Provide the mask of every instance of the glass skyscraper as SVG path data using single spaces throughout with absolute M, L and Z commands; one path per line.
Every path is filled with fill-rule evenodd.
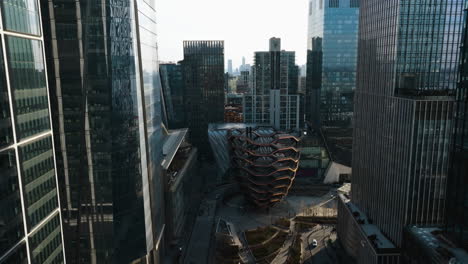
M 161 178 L 162 145 L 161 90 L 157 52 L 156 17 L 155 2 L 146 0 L 80 1 L 43 0 L 41 4 L 49 72 L 48 78 L 50 87 L 57 158 L 57 172 L 59 177 L 67 263 L 158 263 L 158 257 L 163 248 L 164 212 L 164 185 Z
M 355 88 L 356 76 L 358 28 L 359 4 L 359 0 L 310 0 L 309 5 L 308 51 L 320 52 L 322 56 L 319 71 L 320 80 L 309 78 L 308 82 L 316 82 L 320 81 L 320 101 L 321 103 L 319 108 L 320 116 L 311 115 L 315 118 L 319 117 L 321 123 L 325 126 L 349 126 L 352 120 L 353 106 L 353 93 Z M 312 68 L 317 61 L 309 57 L 307 66 Z M 314 98 L 317 94 L 310 94 L 306 102 L 317 101 Z M 307 89 L 313 89 L 313 83 L 311 83 Z M 310 119 L 309 121 L 313 123 L 318 121 Z M 318 38 L 321 43 L 317 43 Z
M 457 86 L 459 57 L 465 0 L 435 1 L 423 0 L 418 2 L 403 0 L 396 1 L 360 0 L 359 45 L 354 117 L 353 167 L 351 200 L 384 235 L 397 247 L 401 247 L 403 238 L 403 229 L 408 226 L 433 226 L 443 224 L 445 215 L 445 203 L 454 118 L 455 93 Z M 379 247 L 377 242 L 372 244 L 375 254 Z M 348 214 L 350 221 L 356 221 L 357 216 Z
M 53 136 L 47 80 L 47 71 L 45 61 L 39 2 L 34 0 L 2 0 L 0 6 L 0 128 L 0 263 L 64 263 L 64 255 L 59 196 L 57 189 L 57 179 Z
M 223 123 L 224 117 L 224 41 L 184 41 L 184 59 L 181 63 L 182 65 L 185 95 L 186 126 L 188 126 L 192 144 L 198 148 L 201 156 L 210 156 L 211 150 L 209 146 L 208 135 L 208 124 L 213 123 Z
M 164 109 L 166 112 L 168 128 L 172 129 L 183 128 L 185 124 L 184 92 L 184 84 L 182 70 L 182 65 L 173 63 L 165 63 L 160 65 L 160 71 L 162 87 L 163 87 Z
M 352 135 L 354 94 L 356 83 L 356 73 L 359 15 L 359 0 L 310 0 L 309 5 L 309 12 L 307 68 L 306 85 L 306 103 L 305 112 L 308 125 L 323 136 L 332 161 L 351 167 L 352 154 Z
M 457 92 L 457 106 L 455 114 L 455 131 L 453 155 L 449 179 L 449 183 L 447 193 L 447 231 L 452 235 L 452 239 L 456 242 L 458 246 L 468 250 L 468 20 L 465 9 L 465 23 L 464 38 L 462 44 L 459 88 Z

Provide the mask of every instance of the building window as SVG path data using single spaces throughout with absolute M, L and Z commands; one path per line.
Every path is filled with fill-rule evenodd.
M 359 0 L 350 0 L 350 7 L 353 8 L 359 8 Z
M 339 0 L 329 0 L 329 8 L 339 8 Z

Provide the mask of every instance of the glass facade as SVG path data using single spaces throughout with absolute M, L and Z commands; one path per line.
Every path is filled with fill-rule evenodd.
M 37 0 L 3 0 L 1 3 L 3 19 L 3 25 L 5 30 L 27 34 L 34 35 L 41 35 L 41 30 L 39 18 L 39 6 Z
M 320 122 L 325 126 L 351 126 L 353 108 L 353 95 L 355 87 L 356 75 L 357 53 L 359 14 L 359 4 L 352 0 L 314 0 L 309 2 L 308 50 L 317 52 L 321 52 L 321 59 L 320 108 Z M 313 68 L 316 61 L 311 57 L 307 67 Z M 321 46 L 314 45 L 314 39 L 321 38 Z M 315 120 L 309 120 L 312 122 L 318 122 Z
M 182 75 L 182 66 L 179 64 L 161 64 L 160 67 L 161 83 L 162 81 L 165 104 L 165 108 L 168 121 L 168 127 L 171 129 L 183 128 L 185 123 L 184 95 L 184 85 Z
M 23 189 L 25 200 L 26 211 L 29 229 L 33 228 L 43 219 L 58 207 L 57 194 L 55 178 L 54 159 L 52 147 L 52 141 L 50 137 L 49 137 L 21 146 L 19 150 L 20 156 L 22 161 L 21 166 Z
M 2 234 L 2 241 L 0 244 L 0 255 L 7 251 L 20 241 L 24 235 L 24 225 L 21 204 L 20 189 L 17 169 L 16 156 L 14 150 L 8 150 L 6 151 L 0 152 L 0 167 L 2 170 L 2 177 L 0 177 L 0 217 L 4 224 L 0 226 L 0 234 Z
M 138 0 L 104 1 L 68 1 L 53 0 L 41 2 L 47 61 L 50 68 L 48 79 L 51 94 L 54 132 L 58 136 L 54 138 L 61 199 L 61 207 L 64 223 L 65 250 L 68 263 L 129 263 L 147 256 L 157 248 L 164 227 L 163 198 L 160 166 L 162 158 L 161 92 L 158 61 L 154 1 Z
M 5 75 L 5 69 L 3 57 L 3 52 L 0 55 L 0 148 L 1 148 L 12 143 L 13 139 L 12 123 L 11 122 L 10 105 L 8 95 L 7 85 Z M 0 44 L 0 50 L 3 50 L 1 43 Z
M 185 111 L 187 114 L 186 118 L 190 133 L 190 142 L 200 150 L 200 156 L 209 157 L 211 152 L 208 140 L 208 124 L 223 122 L 224 118 L 224 41 L 184 41 L 184 60 L 181 62 L 183 70 L 183 76 L 185 91 Z
M 31 251 L 31 263 L 36 264 L 49 263 L 53 264 L 64 263 L 63 254 L 61 243 L 61 232 L 60 219 L 57 213 L 53 218 L 40 228 L 31 235 L 29 246 L 32 250 Z
M 17 136 L 21 139 L 49 130 L 50 130 L 48 104 L 48 98 L 45 75 L 45 68 L 41 42 L 37 40 L 26 39 L 7 35 L 6 39 L 7 47 L 6 46 L 9 66 L 10 84 L 13 91 L 16 121 Z
M 355 100 L 355 114 L 352 168 L 353 172 L 352 199 L 381 230 L 393 242 L 398 246 L 402 246 L 403 228 L 412 225 L 431 226 L 443 224 L 445 216 L 445 203 L 449 162 L 450 147 L 454 122 L 455 91 L 458 73 L 458 55 L 461 36 L 463 10 L 466 0 L 440 1 L 394 1 L 362 0 L 360 4 L 360 18 L 358 64 Z
M 0 172 L 0 263 L 58 263 L 64 263 L 64 252 L 63 248 L 56 172 L 50 118 L 50 108 L 42 37 L 39 13 L 39 2 L 35 0 L 6 0 L 0 2 L 1 19 L 0 24 L 0 81 Z M 37 233 L 44 233 L 43 237 L 37 239 Z
M 455 131 L 453 155 L 449 179 L 449 184 L 447 192 L 447 211 L 446 228 L 458 246 L 468 250 L 468 33 L 468 20 L 465 9 L 465 26 L 461 52 L 460 75 L 460 79 L 457 94 L 457 106 L 455 114 Z

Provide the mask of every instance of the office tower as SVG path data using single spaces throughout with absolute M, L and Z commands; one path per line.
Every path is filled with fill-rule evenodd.
M 301 124 L 300 115 L 300 97 L 297 93 L 298 83 L 298 68 L 295 64 L 295 52 L 289 51 L 281 51 L 280 38 L 270 38 L 270 51 L 259 52 L 255 52 L 255 60 L 253 69 L 254 77 L 254 84 L 251 93 L 245 94 L 243 106 L 244 112 L 245 122 L 259 125 L 264 124 L 272 126 L 277 129 L 299 129 Z
M 323 58 L 322 43 L 322 38 L 318 37 L 313 37 L 311 40 L 311 45 L 307 53 L 306 82 L 305 99 L 306 103 L 305 108 L 305 117 L 308 124 L 313 128 L 318 131 L 320 131 L 320 107 L 321 105 L 320 96 L 322 81 L 322 62 Z
M 164 63 L 160 65 L 160 72 L 161 80 L 163 91 L 163 96 L 166 114 L 168 121 L 168 128 L 172 129 L 183 128 L 185 124 L 184 91 L 184 83 L 182 73 L 182 65 L 173 63 Z
M 208 141 L 208 124 L 211 123 L 223 122 L 224 118 L 224 41 L 184 41 L 184 60 L 182 61 L 185 92 L 185 100 L 186 118 L 192 144 L 198 148 L 201 156 L 209 157 L 211 152 Z
M 458 246 L 468 250 L 468 21 L 466 17 L 466 9 L 465 11 L 465 19 L 464 38 L 462 42 L 460 72 L 460 79 L 457 94 L 457 106 L 455 110 L 455 128 L 454 145 L 452 151 L 452 159 L 451 168 L 449 176 L 447 195 L 447 215 L 446 228 L 452 239 Z
M 0 263 L 38 264 L 43 263 L 64 263 L 64 253 L 59 196 L 57 189 L 57 180 L 52 125 L 47 80 L 47 72 L 44 54 L 44 44 L 42 35 L 39 3 L 35 1 L 17 1 L 5 0 L 0 2 L 0 106 L 0 249 Z
M 350 125 L 352 117 L 353 107 L 352 97 L 355 86 L 357 50 L 357 43 L 359 8 L 359 1 L 355 0 L 318 1 L 312 0 L 309 4 L 308 50 L 313 50 L 318 51 L 322 48 L 322 80 L 320 88 L 322 104 L 320 108 L 321 112 L 320 120 L 323 125 L 330 126 L 342 125 L 340 126 Z M 321 38 L 321 46 L 314 46 L 313 39 Z
M 306 119 L 310 127 L 320 132 L 325 140 L 329 150 L 330 157 L 333 161 L 347 166 L 351 166 L 353 100 L 356 76 L 357 40 L 359 8 L 359 0 L 341 0 L 319 1 L 311 0 L 309 4 L 308 51 L 306 93 Z
M 402 247 L 403 229 L 408 226 L 433 226 L 442 224 L 444 220 L 451 137 L 454 120 L 454 96 L 457 85 L 460 40 L 465 0 L 431 2 L 389 1 L 365 0 L 360 2 L 360 17 L 357 83 L 355 98 L 355 121 L 353 151 L 353 167 L 351 201 L 342 197 L 339 208 L 338 235 L 343 238 L 346 249 L 355 248 L 358 242 L 366 249 L 353 252 L 360 258 L 367 257 L 375 262 L 381 259 L 381 249 Z M 377 234 L 368 235 L 369 225 L 377 228 L 386 238 Z M 352 234 L 367 234 L 361 243 L 351 238 Z M 419 23 L 422 16 L 429 23 Z M 385 30 L 381 28 L 382 23 L 386 25 Z M 384 243 L 387 238 L 392 244 Z M 437 19 L 441 17 L 451 19 Z
M 64 232 L 67 263 L 156 263 L 163 248 L 164 212 L 164 185 L 161 178 L 162 145 L 161 106 L 161 87 L 158 69 L 155 5 L 142 0 L 100 1 L 71 1 L 49 0 L 41 1 L 48 63 L 51 69 L 48 76 L 51 94 L 57 164 L 64 222 Z
M 230 58 L 228 61 L 228 74 L 232 76 L 233 74 L 233 68 L 232 61 Z

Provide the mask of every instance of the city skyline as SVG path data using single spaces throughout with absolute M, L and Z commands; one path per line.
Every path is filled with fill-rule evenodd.
M 178 264 L 239 263 L 306 264 L 310 263 L 365 264 L 468 264 L 468 0 L 299 0 L 288 3 L 280 0 L 235 1 L 230 5 L 220 0 L 0 0 L 0 264 Z
M 158 5 L 158 37 L 159 59 L 163 61 L 169 61 L 176 62 L 183 59 L 182 45 L 184 40 L 225 40 L 225 65 L 226 69 L 228 59 L 233 59 L 233 71 L 241 65 L 244 56 L 247 64 L 253 65 L 254 52 L 269 49 L 264 40 L 274 37 L 282 38 L 282 49 L 295 51 L 297 55 L 297 64 L 302 65 L 306 63 L 307 43 L 305 39 L 307 35 L 307 12 L 308 0 L 291 1 L 286 5 L 281 0 L 259 0 L 253 1 L 241 0 L 229 6 L 223 1 L 209 0 L 193 1 L 171 0 L 159 0 Z M 202 10 L 209 7 L 210 12 L 203 12 L 203 16 L 192 10 Z M 258 11 L 268 6 L 268 12 L 262 13 L 260 18 Z

